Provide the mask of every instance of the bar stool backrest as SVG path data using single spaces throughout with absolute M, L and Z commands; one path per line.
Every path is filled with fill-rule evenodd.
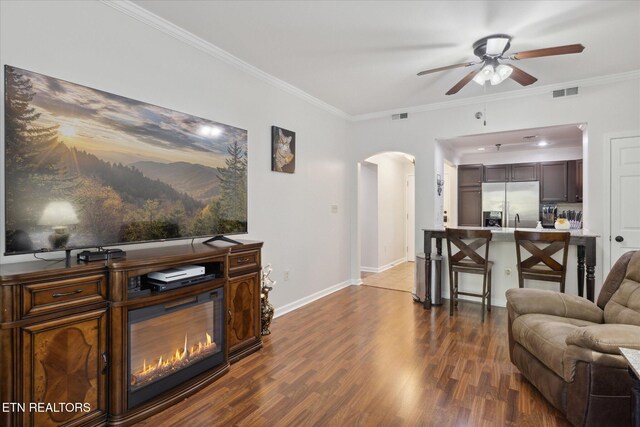
M 490 230 L 472 230 L 447 228 L 445 233 L 447 241 L 447 248 L 450 268 L 455 266 L 486 268 L 489 252 L 489 242 L 492 238 L 492 234 Z M 483 246 L 485 246 L 484 257 L 476 251 Z M 458 253 L 452 254 L 452 244 L 458 249 Z M 468 243 L 463 240 L 476 239 Z
M 564 292 L 564 285 L 566 276 L 568 248 L 570 239 L 570 232 L 543 232 L 515 230 L 514 235 L 516 246 L 519 279 L 522 287 L 522 279 L 528 278 L 539 280 L 558 282 L 561 284 L 561 291 Z M 562 250 L 562 264 L 555 260 L 552 256 Z M 531 256 L 523 260 L 523 255 L 521 249 L 525 249 Z M 539 247 L 538 244 L 547 245 L 546 247 Z

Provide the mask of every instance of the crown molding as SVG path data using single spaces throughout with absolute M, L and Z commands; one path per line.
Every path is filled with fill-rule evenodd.
M 364 121 L 381 118 L 387 118 L 393 114 L 404 113 L 417 113 L 459 107 L 481 103 L 528 97 L 551 93 L 552 91 L 576 86 L 581 87 L 586 87 L 611 84 L 626 81 L 640 79 L 640 70 L 633 70 L 633 71 L 566 82 L 555 84 L 536 87 L 519 89 L 511 91 L 494 94 L 475 97 L 458 99 L 454 100 L 395 109 L 351 116 L 353 122 Z
M 459 107 L 481 103 L 521 98 L 546 94 L 556 90 L 574 86 L 585 87 L 603 85 L 632 80 L 640 79 L 640 70 L 635 70 L 628 72 L 536 87 L 532 87 L 494 94 L 475 97 L 464 98 L 441 102 L 355 115 L 351 115 L 319 99 L 296 87 L 267 73 L 214 45 L 134 3 L 129 0 L 99 0 L 104 4 L 109 6 L 135 19 L 207 54 L 235 67 L 248 74 L 336 116 L 351 122 L 365 121 L 381 118 L 386 118 L 393 114 L 402 113 L 418 113 Z
M 99 0 L 104 4 L 113 8 L 141 22 L 197 49 L 211 56 L 237 68 L 252 76 L 305 101 L 319 108 L 348 121 L 352 121 L 354 117 L 341 110 L 303 91 L 292 85 L 269 74 L 236 57 L 224 50 L 214 45 L 134 3 L 128 0 Z

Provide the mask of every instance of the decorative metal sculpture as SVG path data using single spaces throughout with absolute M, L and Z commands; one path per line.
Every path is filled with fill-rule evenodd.
M 271 265 L 267 264 L 262 270 L 262 275 L 261 279 L 262 283 L 261 290 L 261 324 L 262 326 L 261 335 L 268 335 L 271 333 L 269 329 L 274 313 L 274 306 L 269 302 L 268 297 L 269 292 L 273 289 L 272 287 L 276 282 L 269 277 L 272 271 Z

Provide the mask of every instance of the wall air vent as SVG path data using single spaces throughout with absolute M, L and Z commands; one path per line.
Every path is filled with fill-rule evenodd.
M 408 113 L 401 113 L 399 114 L 393 114 L 392 116 L 392 120 L 408 119 Z
M 572 87 L 570 88 L 562 89 L 558 90 L 554 90 L 552 93 L 553 98 L 557 98 L 562 97 L 576 95 L 580 92 L 578 87 Z
M 570 87 L 572 88 L 567 88 L 565 91 L 566 96 L 577 95 L 578 93 L 578 87 Z

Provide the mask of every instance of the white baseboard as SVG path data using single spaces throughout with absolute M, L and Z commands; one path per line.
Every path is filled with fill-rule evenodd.
M 380 273 L 407 261 L 407 257 L 406 256 L 402 258 L 401 258 L 390 263 L 382 266 L 380 267 L 371 267 L 361 266 L 359 271 L 375 273 Z
M 279 317 L 288 313 L 335 292 L 352 285 L 352 280 L 348 280 L 338 284 L 325 289 L 293 302 L 280 307 L 275 308 L 274 317 L 275 318 Z

